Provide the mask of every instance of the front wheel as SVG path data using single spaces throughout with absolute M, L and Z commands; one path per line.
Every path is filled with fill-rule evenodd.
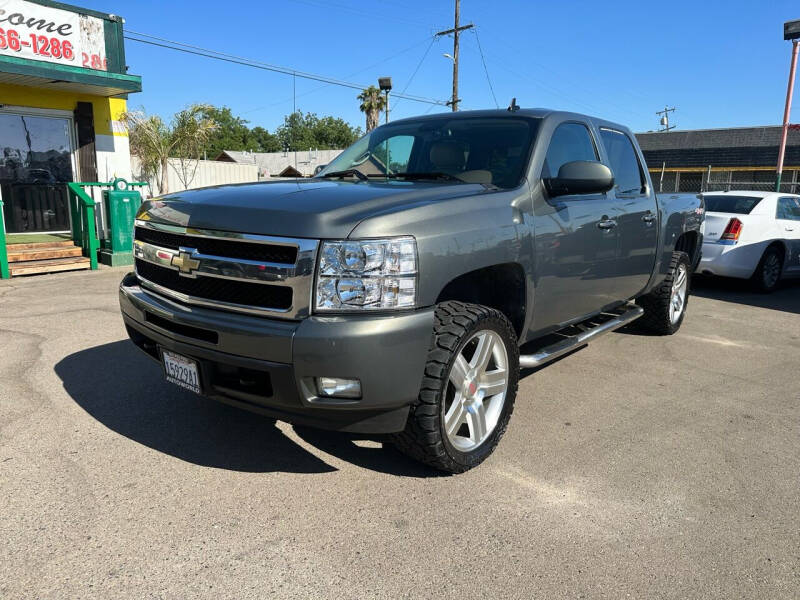
M 644 313 L 637 321 L 639 327 L 649 332 L 661 335 L 671 335 L 678 331 L 683 321 L 689 296 L 691 277 L 691 270 L 689 256 L 683 252 L 673 252 L 669 271 L 662 283 L 655 287 L 652 291 L 636 300 L 637 304 L 644 309 Z
M 436 307 L 433 339 L 418 399 L 412 410 L 405 430 L 394 437 L 394 443 L 402 452 L 434 468 L 451 473 L 460 473 L 478 465 L 492 453 L 505 431 L 512 412 L 517 389 L 519 372 L 519 353 L 515 331 L 507 318 L 499 311 L 479 305 L 450 301 Z

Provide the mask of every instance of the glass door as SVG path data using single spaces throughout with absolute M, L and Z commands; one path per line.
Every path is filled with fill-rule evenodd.
M 70 229 L 70 215 L 66 182 L 73 182 L 72 137 L 72 121 L 68 118 L 0 112 L 0 191 L 3 202 L 3 215 L 7 233 L 51 232 L 66 231 Z

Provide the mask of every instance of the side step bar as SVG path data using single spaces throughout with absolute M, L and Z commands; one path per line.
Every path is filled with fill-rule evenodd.
M 569 330 L 579 330 L 575 334 L 556 333 L 564 339 L 542 348 L 532 354 L 520 355 L 519 360 L 520 368 L 536 368 L 548 363 L 587 343 L 591 340 L 622 327 L 640 317 L 644 312 L 642 308 L 636 305 L 628 304 L 612 312 L 604 312 L 588 320 L 566 329 Z

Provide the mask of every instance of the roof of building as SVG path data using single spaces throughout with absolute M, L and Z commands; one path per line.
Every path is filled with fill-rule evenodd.
M 635 134 L 649 167 L 658 168 L 664 164 L 668 167 L 705 167 L 710 165 L 717 167 L 767 167 L 776 165 L 782 128 L 778 126 L 763 126 L 719 129 L 677 130 L 666 132 L 652 132 Z M 793 129 L 788 132 L 785 165 L 800 166 L 800 131 Z

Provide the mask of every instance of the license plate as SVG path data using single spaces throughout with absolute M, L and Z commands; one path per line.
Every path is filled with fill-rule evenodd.
M 164 366 L 166 380 L 196 393 L 201 393 L 201 389 L 199 377 L 199 373 L 196 361 L 187 357 L 168 351 L 162 349 L 162 358 Z

